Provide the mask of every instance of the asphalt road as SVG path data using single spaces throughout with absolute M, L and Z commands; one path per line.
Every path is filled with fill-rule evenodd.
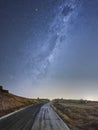
M 67 126 L 56 113 L 57 112 L 53 112 L 55 111 L 50 107 L 50 103 L 46 104 L 45 105 L 41 107 L 40 111 L 36 117 L 36 118 L 34 122 L 33 126 L 31 130 L 69 130 L 69 128 Z
M 42 104 L 31 106 L 28 107 L 11 115 L 6 117 L 2 119 L 0 119 L 0 130 L 69 130 L 69 128 L 67 126 L 56 113 L 50 106 L 50 103 L 48 103 L 42 106 Z
M 42 104 L 38 105 L 35 105 L 27 107 L 27 108 L 17 112 L 5 118 L 1 119 L 0 120 L 0 130 L 31 130 L 33 124 L 36 116 L 38 113 L 42 105 Z

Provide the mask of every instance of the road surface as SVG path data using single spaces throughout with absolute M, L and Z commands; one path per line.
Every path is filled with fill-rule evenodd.
M 31 130 L 69 130 L 69 128 L 67 126 L 56 113 L 57 112 L 53 112 L 55 111 L 50 107 L 50 103 L 46 104 L 45 105 L 41 107 L 40 111 L 35 120 L 33 126 Z
M 50 103 L 48 103 L 42 106 L 42 104 L 38 105 L 30 106 L 9 116 L 2 119 L 0 119 L 0 130 L 69 130 L 69 128 L 67 126 L 50 106 Z
M 27 107 L 27 108 L 17 112 L 5 118 L 1 119 L 0 120 L 0 130 L 31 130 L 33 124 L 36 116 L 38 113 L 42 105 L 43 104 L 38 104 L 40 105 L 34 105 Z

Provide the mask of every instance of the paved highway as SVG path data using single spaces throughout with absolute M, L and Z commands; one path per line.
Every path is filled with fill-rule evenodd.
M 0 130 L 31 130 L 32 126 L 36 116 L 40 109 L 42 105 L 41 104 L 39 105 L 34 105 L 27 107 L 27 108 L 17 112 L 9 116 L 2 119 L 0 119 Z
M 69 128 L 67 126 L 56 113 L 57 112 L 53 112 L 55 111 L 50 107 L 50 103 L 46 104 L 45 105 L 41 107 L 40 111 L 36 118 L 32 128 L 31 130 L 69 130 Z
M 50 103 L 48 103 L 42 106 L 41 104 L 39 105 L 30 106 L 22 110 L 10 115 L 11 116 L 8 116 L 2 119 L 1 117 L 0 122 L 0 130 L 69 130 L 69 128 L 67 126 L 56 113 L 50 106 Z

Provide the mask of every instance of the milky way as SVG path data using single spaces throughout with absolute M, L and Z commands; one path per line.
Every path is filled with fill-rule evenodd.
M 32 61 L 33 61 L 35 65 L 34 71 L 34 73 L 35 71 L 34 76 L 36 76 L 37 80 L 38 82 L 38 78 L 40 81 L 40 77 L 41 77 L 45 78 L 43 77 L 48 73 L 50 72 L 47 72 L 49 67 L 50 67 L 53 61 L 54 58 L 55 60 L 56 53 L 60 53 L 58 52 L 57 52 L 60 48 L 60 44 L 66 44 L 66 38 L 65 38 L 67 35 L 67 31 L 70 25 L 69 26 L 69 22 L 70 22 L 72 17 L 76 17 L 78 13 L 75 11 L 78 11 L 77 7 L 78 9 L 79 7 L 77 6 L 80 6 L 78 2 L 74 1 L 66 1 L 64 2 L 63 3 L 61 2 L 56 8 L 55 6 L 56 14 L 51 23 L 50 24 L 48 31 L 48 34 L 45 34 L 45 35 L 42 46 L 41 46 L 39 51 L 38 49 L 38 52 L 35 57 L 33 57 Z
M 92 97 L 94 99 L 98 98 L 96 95 L 98 74 L 98 38 L 98 7 L 97 9 L 98 1 L 96 0 L 60 0 L 26 0 L 22 1 L 18 0 L 1 0 L 0 3 L 0 39 L 0 83 L 5 86 L 5 88 L 16 94 L 33 97 L 31 96 L 37 97 L 37 96 L 53 98 L 55 97 L 82 98 Z

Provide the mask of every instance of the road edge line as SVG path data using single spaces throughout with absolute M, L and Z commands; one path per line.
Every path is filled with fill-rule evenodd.
M 23 108 L 20 108 L 20 109 L 10 113 L 1 117 L 0 116 L 0 120 L 1 120 L 10 116 L 16 113 L 26 109 L 27 108 L 32 106 L 34 104 L 27 106 Z

